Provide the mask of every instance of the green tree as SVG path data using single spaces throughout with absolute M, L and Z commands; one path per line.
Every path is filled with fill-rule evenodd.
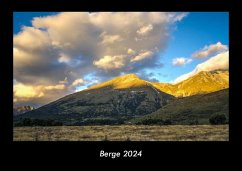
M 214 114 L 216 115 L 212 115 L 209 120 L 210 124 L 215 125 L 224 124 L 228 123 L 225 121 L 227 120 L 225 115 L 223 114 Z
M 173 122 L 169 119 L 164 120 L 164 123 L 162 124 L 167 125 L 171 125 L 172 123 Z

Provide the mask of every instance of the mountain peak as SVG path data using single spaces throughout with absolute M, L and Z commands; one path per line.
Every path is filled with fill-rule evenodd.
M 17 106 L 19 107 L 14 106 L 13 109 L 13 113 L 14 115 L 18 115 L 23 114 L 27 112 L 36 109 L 32 106 Z
M 195 75 L 175 85 L 162 83 L 154 83 L 150 82 L 140 79 L 137 75 L 132 73 L 123 75 L 116 77 L 111 80 L 93 86 L 86 90 L 108 87 L 115 89 L 124 89 L 137 87 L 141 87 L 150 86 L 155 88 L 159 90 L 174 96 L 180 97 L 190 96 L 196 94 L 201 94 L 213 92 L 220 90 L 225 89 L 229 87 L 229 81 L 228 79 L 229 75 L 229 71 L 227 70 L 218 70 L 214 71 L 202 71 Z
M 135 74 L 131 73 L 132 74 L 128 74 L 122 75 L 118 77 L 113 78 L 113 79 L 103 83 L 95 85 L 89 88 L 88 90 L 90 89 L 94 89 L 106 87 L 112 87 L 114 89 L 123 89 L 127 88 L 140 87 L 145 86 L 149 84 L 151 84 L 146 81 L 142 80 Z
M 189 96 L 197 94 L 204 94 L 214 92 L 220 90 L 229 88 L 229 71 L 227 70 L 217 70 L 215 71 L 202 71 L 195 75 L 174 85 L 167 85 L 160 83 L 152 84 L 159 90 L 175 96 L 178 97 L 182 97 Z
M 129 74 L 121 75 L 120 77 L 134 78 L 138 78 L 139 80 L 139 77 L 135 74 L 131 73 Z

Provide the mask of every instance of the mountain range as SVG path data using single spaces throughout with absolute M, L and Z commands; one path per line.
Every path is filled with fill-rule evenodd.
M 61 122 L 66 125 L 79 125 L 87 123 L 116 123 L 116 124 L 125 122 L 134 121 L 134 124 L 138 120 L 149 116 L 153 118 L 162 118 L 156 116 L 158 115 L 164 117 L 164 115 L 175 116 L 181 114 L 188 115 L 189 111 L 193 118 L 200 117 L 199 112 L 197 113 L 194 111 L 207 111 L 206 115 L 210 115 L 221 112 L 221 110 L 228 113 L 228 107 L 221 108 L 221 105 L 227 104 L 229 81 L 229 71 L 225 70 L 218 70 L 209 72 L 203 71 L 177 84 L 173 84 L 153 82 L 146 81 L 141 79 L 136 74 L 129 74 L 120 76 L 103 83 L 95 85 L 87 89 L 69 95 L 48 104 L 39 108 L 25 113 L 19 116 L 14 117 L 14 122 L 18 122 L 25 118 L 36 119 L 52 119 L 56 121 Z M 208 111 L 208 106 L 206 100 L 202 100 L 201 103 L 197 103 L 197 100 L 202 99 L 207 99 L 206 94 L 213 94 L 209 99 L 210 107 L 217 109 Z M 180 123 L 173 118 L 174 123 Z M 172 115 L 177 108 L 176 115 Z M 183 117 L 176 117 L 181 119 L 181 122 Z M 190 105 L 182 105 L 184 104 L 192 104 Z M 183 110 L 182 106 L 186 106 Z M 198 108 L 200 110 L 192 110 Z M 181 112 L 184 110 L 188 112 Z M 182 110 L 179 109 L 181 106 Z
M 224 89 L 229 88 L 229 71 L 227 70 L 218 70 L 214 71 L 206 72 L 208 71 L 202 71 L 192 77 L 189 78 L 185 80 L 174 85 L 173 84 L 161 83 L 153 83 L 153 86 L 162 91 L 177 97 L 184 97 L 199 94 L 204 94 L 213 92 Z
M 36 109 L 32 106 L 17 106 L 19 107 L 14 106 L 13 109 L 13 115 L 16 116 L 14 115 L 19 115 L 23 114 L 27 112 Z

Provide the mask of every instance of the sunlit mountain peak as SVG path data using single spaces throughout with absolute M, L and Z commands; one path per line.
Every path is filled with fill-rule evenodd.
M 106 87 L 112 87 L 114 89 L 122 89 L 127 88 L 140 87 L 148 85 L 152 85 L 149 82 L 142 80 L 135 74 L 131 73 L 132 74 L 126 74 L 115 78 L 106 82 L 96 85 L 93 86 L 88 89 L 94 89 Z

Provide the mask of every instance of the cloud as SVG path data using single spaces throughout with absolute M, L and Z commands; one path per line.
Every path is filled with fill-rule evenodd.
M 101 83 L 97 80 L 93 80 L 92 82 L 91 80 L 87 86 L 88 88 L 93 86 L 93 85 Z
M 65 85 L 63 84 L 57 84 L 59 85 L 50 86 L 46 86 L 45 89 L 48 90 L 61 90 L 65 89 Z
M 19 83 L 14 85 L 14 89 L 13 89 L 15 97 L 18 97 L 14 99 L 17 100 L 17 98 L 28 98 L 39 97 L 43 97 L 44 95 L 45 94 L 41 91 L 41 87 L 40 86 L 36 87 L 31 86 L 22 84 L 23 83 Z
M 171 13 L 170 15 L 170 19 L 172 20 L 172 22 L 182 21 L 181 20 L 188 15 L 188 13 L 181 13 L 177 15 L 178 14 Z
M 208 57 L 212 55 L 215 55 L 219 53 L 224 52 L 228 50 L 228 46 L 226 45 L 224 45 L 220 42 L 215 43 L 217 44 L 212 44 L 208 46 L 207 45 L 202 49 L 198 51 L 193 53 L 192 56 L 195 58 L 204 58 Z
M 134 55 L 136 52 L 130 48 L 129 48 L 127 52 L 129 55 Z
M 150 58 L 152 57 L 153 53 L 152 51 L 145 51 L 147 52 L 143 52 L 136 56 L 132 59 L 131 58 L 131 62 L 135 62 L 140 61 L 145 59 Z
M 185 58 L 183 57 L 179 57 L 181 58 L 176 58 L 172 60 L 172 64 L 175 66 L 184 66 L 184 65 L 189 63 L 192 62 L 192 59 Z
M 62 63 L 66 63 L 70 62 L 70 58 L 71 60 L 70 56 L 68 56 L 64 54 L 60 54 L 60 57 L 58 58 L 58 62 Z
M 124 40 L 120 37 L 122 36 L 116 35 L 107 35 L 106 32 L 103 32 L 100 36 L 102 39 L 101 43 L 104 44 L 110 44 L 120 41 Z
M 80 78 L 81 79 L 76 79 L 72 84 L 72 86 L 77 86 L 83 84 L 85 81 L 84 80 Z
M 153 27 L 150 23 L 149 25 L 141 27 L 141 29 L 140 27 L 138 31 L 137 29 L 137 34 L 142 35 L 140 36 L 144 36 L 148 34 L 149 34 L 149 31 L 150 33 L 153 29 Z
M 68 82 L 67 77 L 64 78 L 66 79 L 59 81 L 59 84 L 67 84 Z
M 46 47 L 47 49 L 49 45 L 50 47 L 50 39 L 47 32 L 44 32 L 40 30 L 33 27 L 28 27 L 24 26 L 22 29 L 22 32 L 21 32 L 14 36 L 14 47 L 21 48 L 25 50 L 45 50 Z M 27 45 L 29 46 L 26 46 Z
M 28 99 L 37 103 L 40 102 L 44 104 L 61 97 L 66 94 L 74 92 L 72 84 L 75 80 L 86 77 L 87 73 L 99 78 L 99 82 L 101 82 L 124 73 L 129 73 L 133 72 L 138 73 L 147 68 L 153 68 L 158 66 L 158 54 L 166 49 L 169 38 L 170 28 L 175 26 L 175 23 L 182 20 L 188 13 L 150 12 L 96 12 L 92 13 L 84 12 L 62 12 L 54 15 L 33 18 L 31 26 L 24 26 L 20 32 L 13 36 L 14 70 L 14 78 L 17 82 L 34 88 L 36 98 L 39 95 L 36 87 L 40 85 L 44 96 L 33 99 Z M 83 85 L 89 84 L 86 81 Z
M 138 74 L 139 78 L 140 78 L 147 81 L 152 82 L 158 82 L 160 81 L 155 78 L 155 74 L 151 72 L 143 71 L 139 73 Z
M 95 65 L 99 68 L 106 70 L 119 69 L 123 67 L 124 67 L 124 56 L 122 55 L 118 56 L 105 56 L 97 61 L 94 61 L 94 65 Z
M 56 100 L 59 96 L 63 96 L 70 93 L 71 92 L 67 90 L 69 89 L 63 84 L 51 85 L 45 86 L 47 85 L 40 85 L 36 86 L 25 84 L 18 82 L 17 81 L 14 85 L 13 90 L 14 96 L 13 101 L 16 103 L 24 105 L 35 103 L 35 105 L 41 105 L 46 104 L 46 101 L 51 101 Z
M 206 61 L 202 63 L 197 65 L 194 70 L 186 74 L 182 75 L 175 79 L 176 80 L 172 83 L 178 83 L 191 77 L 202 71 L 211 71 L 221 69 L 229 69 L 229 51 L 228 51 L 221 53 L 213 57 L 212 57 Z

